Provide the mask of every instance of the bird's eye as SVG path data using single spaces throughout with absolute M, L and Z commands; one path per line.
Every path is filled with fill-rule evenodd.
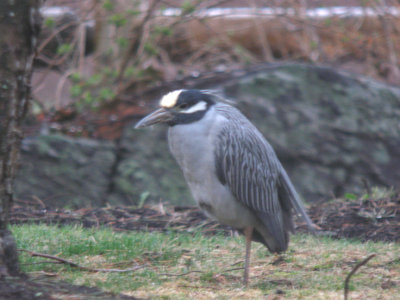
M 180 109 L 184 109 L 188 108 L 188 104 L 187 103 L 183 103 L 179 105 L 178 108 Z

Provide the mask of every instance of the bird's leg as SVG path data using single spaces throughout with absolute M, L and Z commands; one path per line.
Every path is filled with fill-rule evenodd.
M 250 255 L 251 251 L 251 243 L 252 239 L 253 227 L 247 227 L 244 229 L 244 233 L 246 241 L 245 263 L 244 269 L 244 273 L 243 282 L 246 287 L 248 286 L 249 276 Z

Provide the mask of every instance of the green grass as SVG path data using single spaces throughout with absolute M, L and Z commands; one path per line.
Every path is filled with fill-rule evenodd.
M 66 265 L 50 263 L 37 264 L 49 259 L 33 257 L 21 251 L 20 258 L 22 270 L 33 275 L 44 272 L 71 283 L 98 287 L 104 290 L 140 297 L 151 297 L 155 299 L 208 299 L 212 298 L 225 299 L 259 299 L 271 296 L 271 299 L 342 299 L 344 278 L 358 262 L 374 252 L 378 255 L 362 268 L 351 278 L 351 299 L 396 299 L 400 293 L 400 245 L 395 243 L 364 243 L 354 240 L 335 240 L 324 237 L 314 237 L 307 235 L 293 235 L 290 248 L 276 264 L 278 256 L 269 254 L 265 247 L 253 242 L 250 285 L 247 289 L 241 284 L 242 270 L 231 270 L 243 266 L 244 242 L 242 237 L 226 237 L 221 235 L 206 237 L 199 233 L 191 234 L 171 232 L 164 234 L 160 233 L 130 232 L 117 233 L 109 229 L 84 229 L 78 226 L 68 226 L 62 227 L 39 225 L 11 226 L 19 248 L 58 256 L 92 268 L 129 268 L 140 265 L 145 267 L 130 273 L 94 273 L 77 270 Z M 277 294 L 277 290 L 281 291 L 285 294 Z

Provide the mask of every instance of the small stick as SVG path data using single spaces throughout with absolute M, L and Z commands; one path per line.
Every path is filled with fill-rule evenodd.
M 46 206 L 42 200 L 38 197 L 34 195 L 33 194 L 32 199 L 39 203 L 43 210 L 44 208 L 45 210 Z
M 218 274 L 221 274 L 234 271 L 239 270 L 244 270 L 244 267 L 236 267 L 238 268 L 233 268 L 224 270 L 220 273 Z
M 193 273 L 204 273 L 203 271 L 197 270 L 192 270 L 187 272 L 175 274 L 171 273 L 164 273 L 158 274 L 164 276 L 178 277 L 187 275 Z M 222 271 L 216 275 L 220 275 L 224 273 L 238 270 L 242 270 L 245 268 L 241 267 L 236 268 L 228 269 Z
M 168 273 L 162 273 L 158 275 L 166 276 L 177 277 L 178 277 L 187 275 L 193 273 L 203 273 L 203 271 L 195 270 L 191 271 L 190 271 L 183 273 L 178 274 Z
M 345 280 L 344 287 L 344 300 L 348 300 L 349 284 L 351 278 L 361 266 L 365 265 L 369 260 L 376 256 L 376 254 L 372 254 L 357 264 L 347 276 Z
M 140 265 L 132 268 L 124 269 L 99 269 L 86 267 L 65 259 L 50 255 L 31 251 L 23 249 L 18 249 L 18 251 L 20 251 L 25 252 L 29 254 L 33 257 L 37 256 L 38 257 L 42 257 L 55 260 L 59 262 L 79 269 L 82 270 L 90 272 L 117 272 L 121 273 L 126 272 L 130 272 L 135 271 L 144 267 L 146 266 L 144 265 Z
M 29 265 L 44 264 L 61 264 L 61 262 L 57 261 L 41 261 L 41 262 L 25 263 L 19 265 Z

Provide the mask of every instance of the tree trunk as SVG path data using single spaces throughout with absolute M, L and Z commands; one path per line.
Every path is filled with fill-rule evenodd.
M 22 137 L 21 124 L 27 112 L 30 98 L 30 82 L 34 55 L 40 23 L 40 15 L 39 8 L 41 0 L 0 0 L 0 7 L 0 132 L 0 275 L 19 275 L 15 240 L 8 229 L 9 213 L 13 200 L 13 183 L 19 154 L 19 150 Z

